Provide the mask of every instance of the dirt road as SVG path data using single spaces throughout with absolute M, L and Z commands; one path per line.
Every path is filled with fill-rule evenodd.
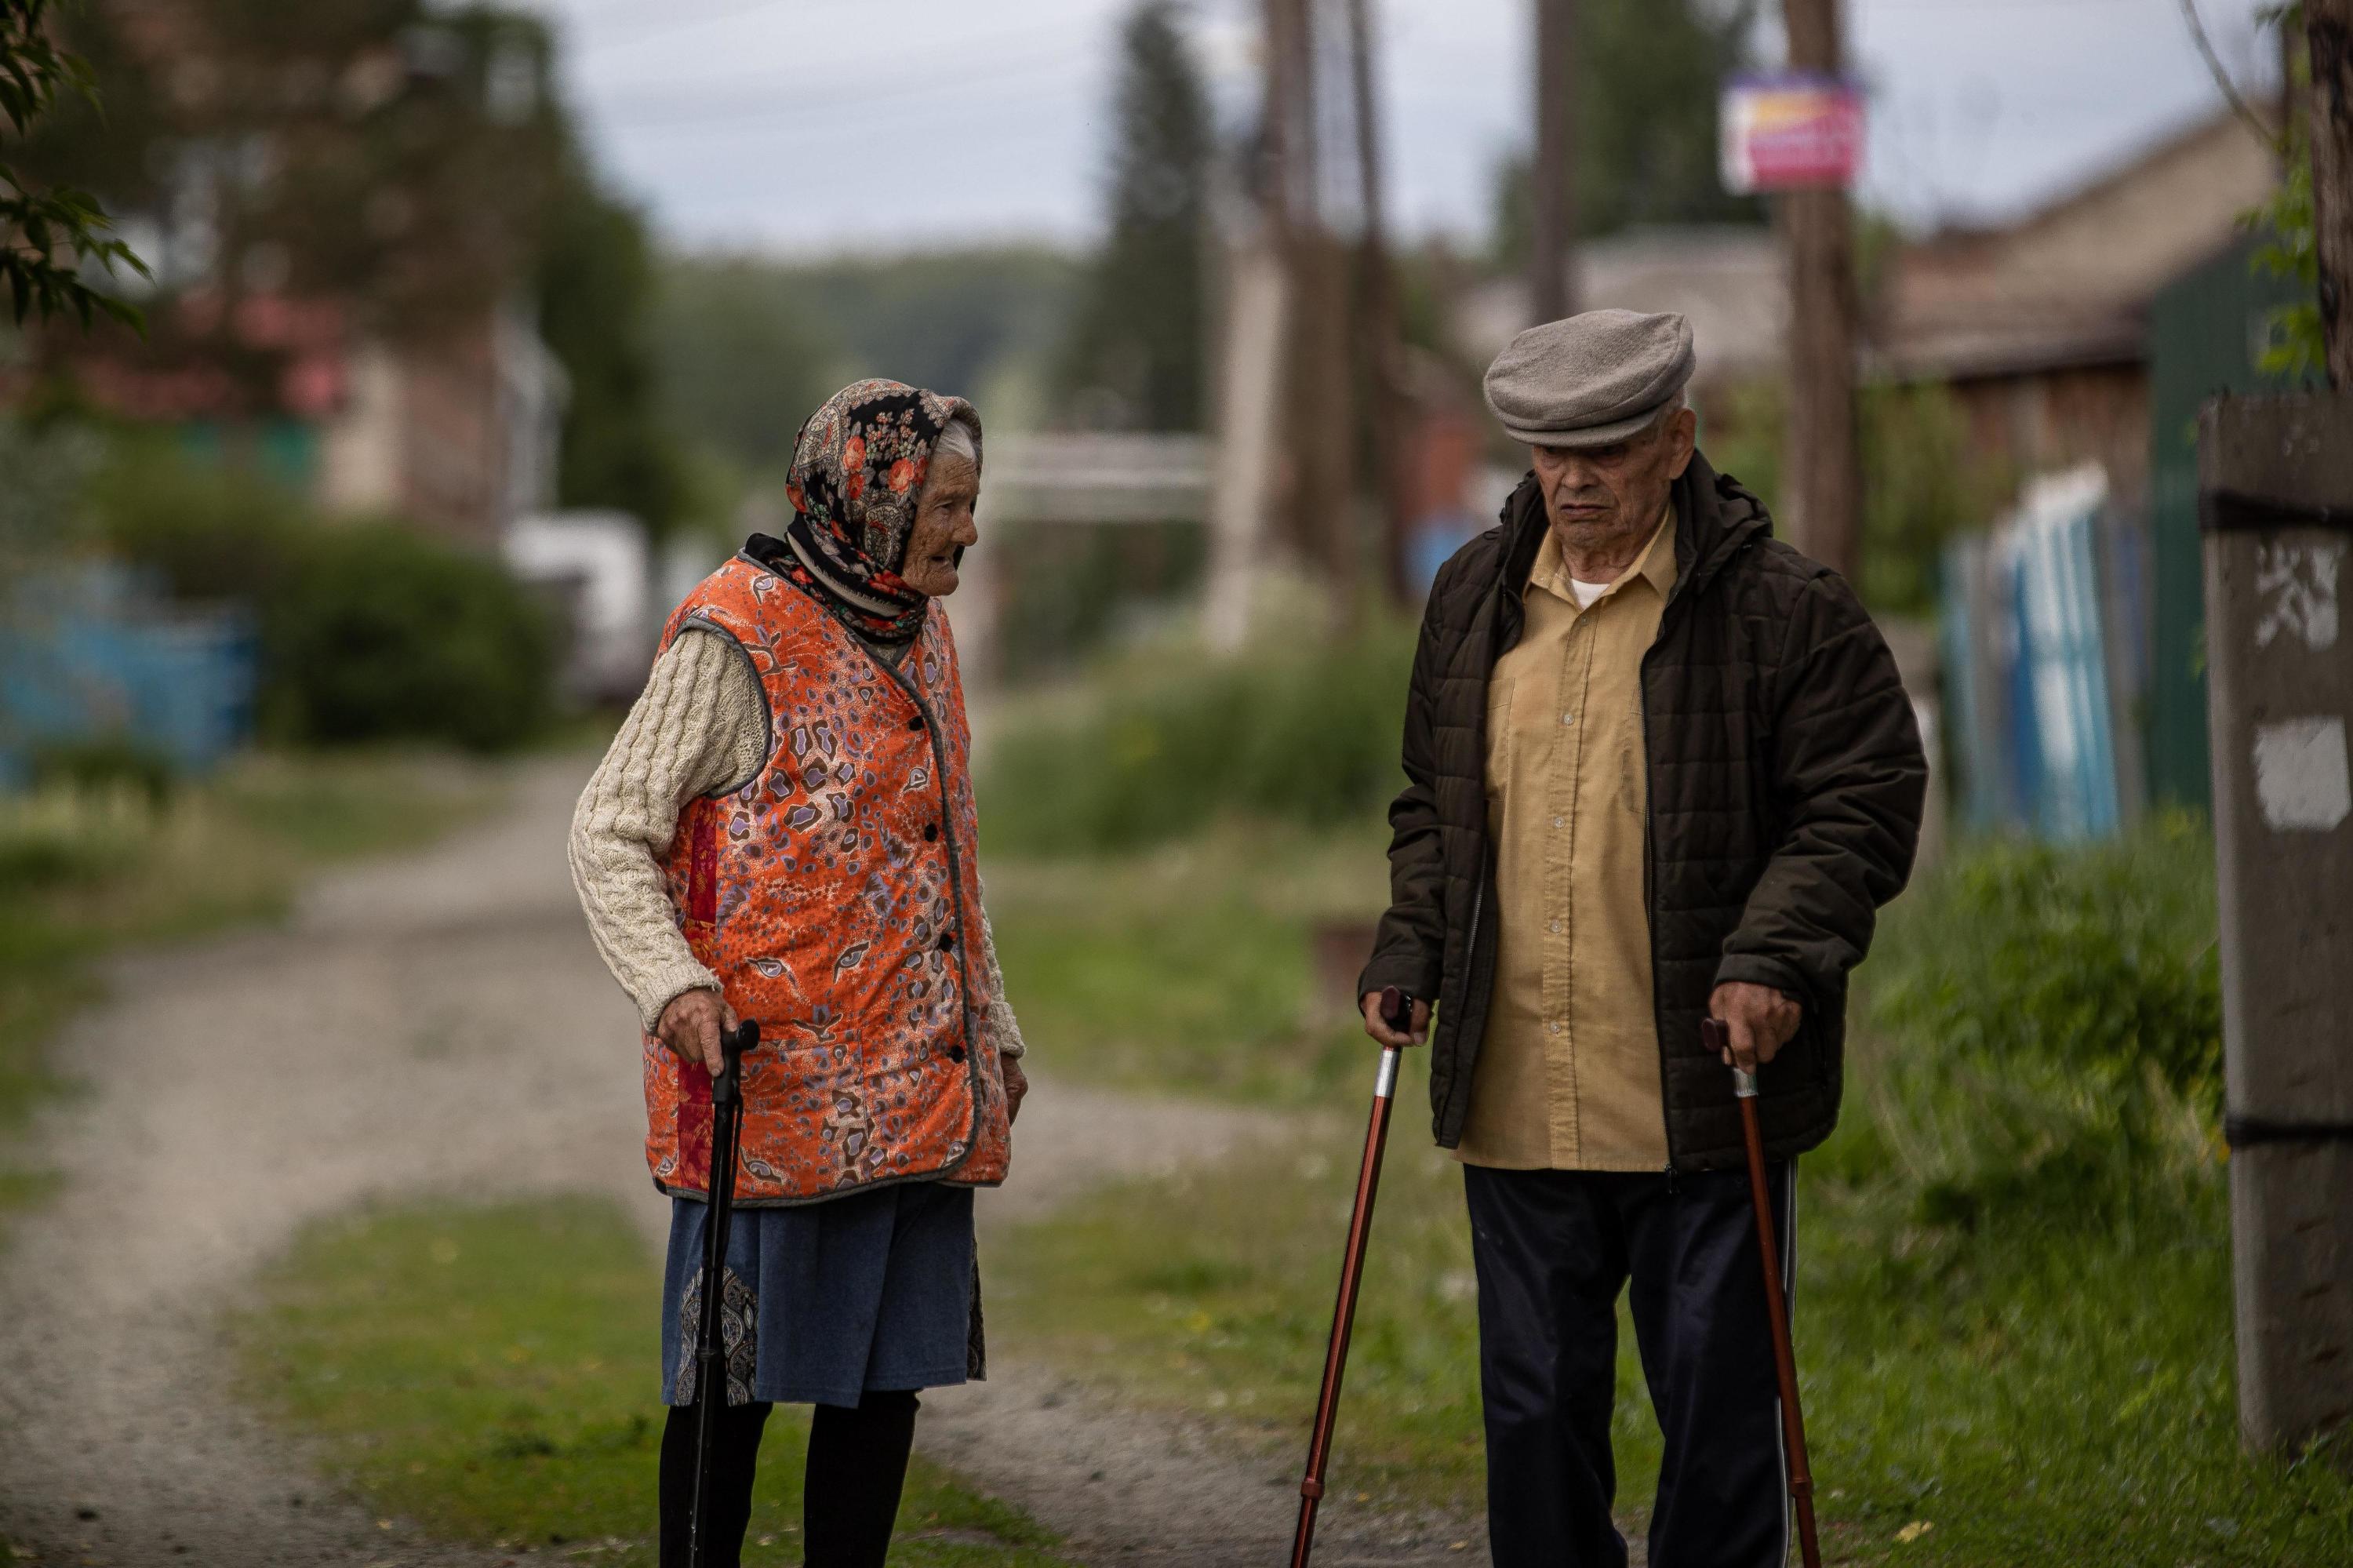
M 320 1481 L 303 1454 L 235 1403 L 215 1324 L 254 1271 L 307 1220 L 378 1197 L 607 1192 L 628 1207 L 658 1246 L 667 1216 L 643 1176 L 634 1024 L 587 942 L 564 868 L 561 837 L 586 764 L 566 758 L 530 765 L 503 813 L 421 855 L 338 874 L 310 891 L 287 927 L 124 959 L 110 975 L 109 1000 L 84 1014 L 61 1043 L 69 1072 L 88 1086 L 45 1121 L 38 1155 L 65 1178 L 58 1199 L 22 1218 L 0 1268 L 0 1540 L 33 1549 L 39 1563 L 392 1565 L 493 1561 L 420 1541 L 401 1520 L 379 1521 Z M 1082 1561 L 1209 1565 L 1277 1560 L 1296 1503 L 1290 1471 L 1229 1458 L 1202 1434 L 1096 1404 L 1044 1364 L 1001 1363 L 991 1384 L 932 1396 L 920 1438 L 925 1450 L 1066 1533 Z M 1265 1125 L 1233 1109 L 1149 1102 L 1057 1086 L 1047 1065 L 1018 1133 L 1016 1180 L 981 1201 L 986 1229 L 1000 1229 L 1110 1176 L 1219 1155 Z M 1356 1528 L 1335 1510 L 1324 1563 L 1460 1563 L 1485 1558 L 1451 1526 Z

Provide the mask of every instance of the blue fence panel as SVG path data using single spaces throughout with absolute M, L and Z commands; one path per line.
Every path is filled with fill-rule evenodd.
M 193 610 L 162 603 L 117 569 L 90 567 L 23 585 L 0 631 L 0 782 L 20 782 L 42 747 L 116 738 L 163 756 L 184 772 L 205 772 L 252 736 L 259 651 L 248 618 L 235 610 Z
M 2120 786 L 2117 715 L 2129 710 L 2141 652 L 2137 637 L 2118 650 L 2119 623 L 2137 615 L 2142 590 L 2137 578 L 2114 580 L 2138 568 L 2138 556 L 2114 546 L 2104 476 L 2086 468 L 2031 485 L 2019 509 L 1990 533 L 1956 539 L 1947 546 L 1940 610 L 1954 750 L 1960 777 L 1963 819 L 1976 830 L 2011 828 L 2062 841 L 2110 836 L 2123 825 L 2126 792 Z

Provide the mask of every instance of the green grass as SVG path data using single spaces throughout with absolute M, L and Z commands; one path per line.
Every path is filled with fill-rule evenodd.
M 480 766 L 406 752 L 258 756 L 238 759 L 213 779 L 179 789 L 159 807 L 135 788 L 63 789 L 0 799 L 0 1214 L 43 1189 L 39 1175 L 14 1169 L 8 1144 L 40 1101 L 68 1086 L 45 1059 L 46 1042 L 69 1012 L 93 998 L 95 959 L 125 944 L 181 938 L 237 922 L 274 917 L 283 912 L 303 873 L 325 862 L 415 846 L 487 808 L 499 795 L 496 774 Z
M 659 1274 L 624 1214 L 606 1202 L 567 1199 L 495 1206 L 421 1205 L 314 1224 L 260 1281 L 261 1302 L 234 1320 L 246 1392 L 266 1409 L 321 1441 L 331 1469 L 398 1530 L 515 1549 L 599 1545 L 598 1562 L 651 1565 L 661 1405 L 658 1403 Z M 892 1562 L 905 1568 L 1051 1568 L 1052 1537 L 1018 1511 L 976 1494 L 919 1459 L 911 1475 Z M 752 1564 L 797 1563 L 806 1432 L 803 1412 L 784 1406 L 768 1425 L 744 1561 Z
M 1974 1564 L 2198 1564 L 2302 1568 L 2353 1561 L 2353 1487 L 2318 1454 L 2288 1467 L 2244 1457 L 2236 1440 L 2225 1201 L 2218 1174 L 2187 1207 L 2102 1233 L 1970 1234 L 1920 1228 L 1886 1193 L 1816 1174 L 1801 1180 L 1799 1353 L 1826 1537 L 1834 1561 Z M 1355 1137 L 1203 1176 L 1134 1185 L 1022 1234 L 997 1256 L 997 1321 L 1013 1333 L 1050 1330 L 1053 1353 L 1101 1386 L 1145 1403 L 1220 1414 L 1244 1438 L 1304 1451 L 1354 1176 Z M 1475 1297 L 1459 1172 L 1419 1137 L 1408 1088 L 1382 1194 L 1334 1464 L 1335 1495 L 1366 1492 L 1382 1504 L 1479 1507 L 1482 1496 L 1475 1361 Z M 1622 1507 L 1638 1520 L 1655 1482 L 1659 1445 L 1627 1328 L 1621 1325 L 1617 1444 Z
M 1386 824 L 1362 819 L 1324 832 L 1231 820 L 1197 839 L 1129 857 L 1035 859 L 990 853 L 984 859 L 988 909 L 1010 997 L 1039 1062 L 1053 1075 L 1147 1089 L 1284 1104 L 1320 1098 L 1337 1089 L 1362 1062 L 1362 1033 L 1341 1003 L 1318 1002 L 1311 955 L 1318 926 L 1362 927 L 1366 952 L 1349 947 L 1346 983 L 1367 955 L 1370 926 L 1387 902 Z

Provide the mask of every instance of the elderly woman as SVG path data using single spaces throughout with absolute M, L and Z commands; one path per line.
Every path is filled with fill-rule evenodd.
M 762 1042 L 743 1062 L 743 1140 L 723 1306 L 728 1367 L 719 1460 L 715 1565 L 737 1562 L 764 1422 L 776 1401 L 813 1404 L 804 1502 L 806 1562 L 817 1568 L 881 1568 L 896 1516 L 921 1390 L 982 1375 L 972 1190 L 1002 1181 L 1026 1080 L 979 891 L 967 723 L 949 625 L 934 600 L 956 588 L 962 551 L 975 542 L 981 448 L 978 418 L 965 401 L 881 380 L 840 391 L 802 427 L 786 491 L 795 513 L 782 540 L 756 535 L 671 616 L 648 684 L 579 803 L 569 843 L 574 877 L 599 951 L 640 1012 L 651 1175 L 673 1201 L 661 1343 L 670 1415 L 660 1456 L 661 1563 L 683 1563 L 692 1487 L 694 1360 L 710 1141 L 710 1073 L 721 1066 L 720 1033 L 740 1015 L 761 1022 Z

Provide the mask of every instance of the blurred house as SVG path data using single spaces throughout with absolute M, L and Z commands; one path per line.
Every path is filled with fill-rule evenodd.
M 2087 184 L 2006 227 L 1942 233 L 1902 247 L 1891 260 L 1878 302 L 1871 369 L 1879 379 L 1943 384 L 1967 414 L 1977 453 L 2022 474 L 2056 471 L 2089 461 L 2101 465 L 2118 504 L 2140 507 L 2149 494 L 2150 313 L 2162 290 L 2237 244 L 2243 215 L 2268 198 L 2280 175 L 2274 154 L 2235 115 L 2224 111 L 2165 140 Z
M 2237 118 L 2224 113 L 2177 135 L 2068 196 L 2002 230 L 1932 238 L 1903 251 L 1893 269 L 1876 364 L 1882 376 L 1941 382 L 1963 406 L 1978 453 L 2030 478 L 2018 511 L 1988 533 L 1957 540 L 1946 555 L 1944 635 L 1966 811 L 1974 826 L 2019 826 L 2053 836 L 2102 835 L 2130 821 L 2146 802 L 2204 806 L 2209 797 L 2194 418 L 2210 397 L 2284 386 L 2263 365 L 2276 311 L 2296 300 L 2297 285 L 2258 271 L 2243 215 L 2267 199 L 2280 175 L 2271 151 Z
M 0 406 L 36 376 L 58 378 L 107 413 L 174 431 L 191 455 L 246 462 L 337 511 L 389 513 L 487 548 L 512 519 L 551 504 L 566 376 L 537 333 L 525 289 L 531 229 L 549 138 L 533 129 L 547 66 L 533 22 L 469 13 L 417 20 L 405 7 L 348 8 L 306 19 L 296 42 L 275 38 L 263 15 L 191 0 L 96 0 L 75 19 L 97 41 L 110 126 L 76 129 L 89 161 L 69 164 L 73 184 L 97 186 L 123 237 L 154 271 L 143 335 L 114 328 L 35 334 L 33 365 L 0 380 Z
M 1683 313 L 1693 323 L 1698 359 L 1689 395 L 1705 416 L 1729 392 L 1746 384 L 1779 376 L 1785 359 L 1789 309 L 1785 246 L 1775 230 L 1755 225 L 1638 228 L 1579 244 L 1572 264 L 1577 308 Z M 1529 292 L 1523 277 L 1498 278 L 1470 291 L 1456 309 L 1452 325 L 1459 346 L 1473 362 L 1484 365 L 1530 322 Z
M 120 417 L 173 429 L 192 456 L 246 461 L 332 510 L 397 514 L 463 541 L 491 546 L 510 522 L 553 503 L 559 429 L 568 389 L 564 371 L 515 304 L 501 305 L 431 333 L 395 339 L 355 330 L 341 303 L 257 293 L 225 307 L 218 295 L 200 290 L 153 307 L 169 316 L 181 347 L 160 355 L 113 334 L 60 344 L 52 359 L 96 406 Z

